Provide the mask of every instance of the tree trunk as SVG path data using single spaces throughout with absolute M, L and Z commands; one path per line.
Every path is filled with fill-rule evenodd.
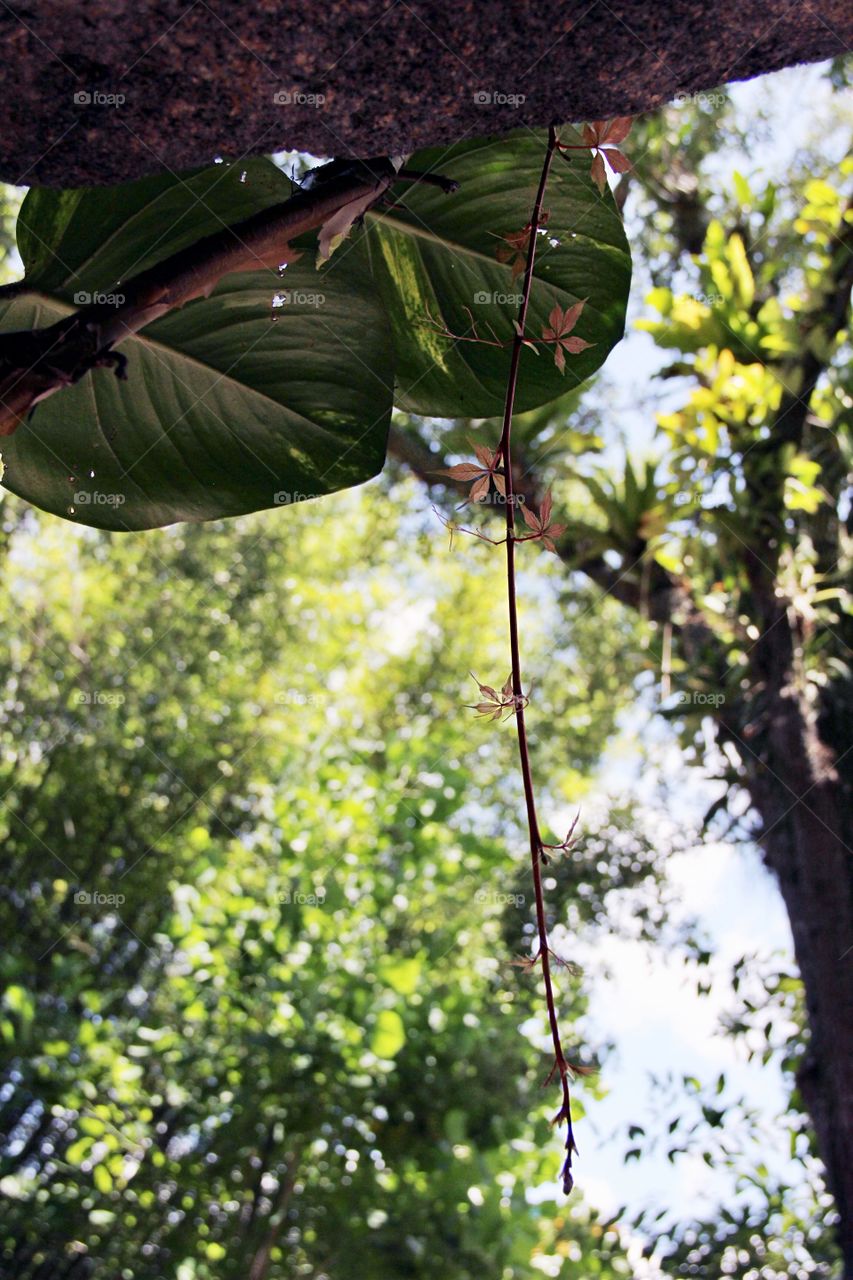
M 272 1259 L 272 1251 L 278 1243 L 285 1221 L 286 1212 L 296 1185 L 300 1151 L 296 1150 L 288 1156 L 281 1179 L 279 1193 L 264 1238 L 252 1257 L 248 1273 L 248 1280 L 267 1280 Z
M 775 612 L 754 652 L 753 675 L 763 712 L 754 755 L 740 737 L 750 795 L 763 823 L 760 839 L 767 863 L 778 879 L 792 931 L 796 959 L 804 985 L 809 1036 L 807 1053 L 798 1073 L 798 1084 L 814 1127 L 817 1142 L 840 1218 L 838 1230 L 847 1279 L 853 1278 L 853 860 L 850 797 L 838 767 L 841 758 L 820 738 L 815 707 L 809 702 L 805 683 L 797 667 L 797 625 L 786 601 L 775 598 Z

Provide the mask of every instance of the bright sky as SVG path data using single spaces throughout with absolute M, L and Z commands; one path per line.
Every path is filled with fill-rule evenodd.
M 730 987 L 732 964 L 745 955 L 779 953 L 782 960 L 790 956 L 790 932 L 779 895 L 755 848 L 711 843 L 671 858 L 667 866 L 677 904 L 669 923 L 696 921 L 714 956 L 707 972 L 684 964 L 681 954 L 642 942 L 601 938 L 570 950 L 592 982 L 591 1014 L 586 1023 L 591 1044 L 614 1041 L 617 1049 L 607 1058 L 603 1079 L 610 1092 L 603 1102 L 593 1104 L 581 1128 L 590 1130 L 578 1166 L 578 1181 L 587 1197 L 604 1209 L 667 1207 L 673 1216 L 685 1218 L 732 1196 L 732 1180 L 728 1172 L 710 1170 L 700 1157 L 684 1157 L 671 1165 L 663 1152 L 624 1165 L 627 1126 L 639 1123 L 650 1133 L 663 1124 L 656 1105 L 663 1101 L 651 1078 L 688 1075 L 709 1083 L 725 1071 L 724 1099 L 743 1096 L 769 1117 L 783 1109 L 786 1097 L 776 1068 L 747 1063 L 745 1049 L 721 1033 L 719 1016 L 737 1004 Z M 676 791 L 678 808 L 661 820 L 694 828 L 720 789 L 692 773 Z M 616 751 L 606 765 L 603 780 L 608 790 L 630 786 L 641 802 L 652 798 L 629 779 L 624 755 Z M 670 779 L 683 769 L 674 746 L 661 750 L 660 770 Z M 709 994 L 697 995 L 697 975 L 712 983 Z M 779 1168 L 787 1167 L 787 1150 L 779 1152 Z M 679 1108 L 662 1113 L 665 1121 Z

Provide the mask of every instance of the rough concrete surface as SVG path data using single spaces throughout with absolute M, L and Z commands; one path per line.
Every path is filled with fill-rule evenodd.
M 16 184 L 70 185 L 117 182 L 163 168 L 182 169 L 214 158 L 295 148 L 321 156 L 402 152 L 427 144 L 508 131 L 516 127 L 640 112 L 670 99 L 795 63 L 841 55 L 853 44 L 853 9 L 848 0 L 564 0 L 347 0 L 242 3 L 238 0 L 90 0 L 72 5 L 59 0 L 0 3 L 4 88 L 0 104 L 0 177 Z

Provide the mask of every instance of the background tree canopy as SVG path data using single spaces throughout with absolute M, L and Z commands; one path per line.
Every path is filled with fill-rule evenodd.
M 849 115 L 815 70 L 813 122 L 786 151 L 778 119 L 720 91 L 643 118 L 635 130 L 634 169 L 614 190 L 634 245 L 638 280 L 623 370 L 517 416 L 518 467 L 531 500 L 550 485 L 569 525 L 554 556 L 523 561 L 524 633 L 535 697 L 533 756 L 548 824 L 560 833 L 581 804 L 581 835 L 573 855 L 551 865 L 546 886 L 555 946 L 569 964 L 559 975 L 560 1006 L 573 1059 L 597 1069 L 579 1083 L 580 1194 L 558 1201 L 543 1011 L 534 978 L 512 962 L 530 953 L 534 928 L 511 737 L 469 718 L 470 671 L 502 680 L 507 666 L 499 566 L 489 546 L 472 540 L 450 552 L 430 502 L 452 519 L 460 496 L 435 472 L 497 434 L 488 417 L 438 422 L 413 402 L 394 415 L 388 471 L 366 488 L 233 520 L 126 535 L 76 527 L 6 494 L 3 504 L 1 825 L 4 854 L 0 1111 L 3 1274 L 18 1280 L 93 1277 L 194 1280 L 338 1277 L 841 1276 L 848 1206 L 839 1088 L 850 981 L 842 964 L 848 863 L 821 898 L 806 857 L 836 858 L 834 814 L 849 798 L 849 513 L 848 174 L 841 163 Z M 628 1168 L 708 1169 L 724 1189 L 708 1212 L 609 1198 L 583 1183 L 618 1062 L 619 1024 L 596 1031 L 597 966 L 627 946 L 666 956 L 684 972 L 696 1002 L 707 999 L 717 958 L 706 934 L 678 905 L 677 860 L 697 848 L 709 859 L 722 838 L 757 864 L 756 841 L 781 886 L 798 959 L 751 946 L 729 971 L 724 1036 L 785 1092 L 783 1114 L 738 1090 L 710 1060 L 655 1083 L 644 1108 L 610 1139 Z M 829 951 L 808 945 L 817 920 Z

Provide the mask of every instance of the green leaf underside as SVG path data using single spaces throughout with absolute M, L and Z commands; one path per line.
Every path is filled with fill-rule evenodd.
M 491 141 L 468 142 L 421 152 L 408 162 L 412 169 L 433 170 L 460 181 L 460 189 L 451 195 L 421 184 L 404 191 L 401 204 L 389 214 L 369 213 L 367 237 L 371 266 L 388 308 L 394 336 L 396 363 L 396 404 L 407 411 L 435 416 L 495 416 L 503 410 L 509 349 L 452 340 L 430 325 L 427 309 L 439 327 L 454 335 L 471 335 L 471 316 L 481 337 L 491 337 L 490 327 L 502 341 L 510 341 L 523 279 L 512 280 L 510 267 L 495 257 L 504 235 L 521 230 L 529 221 L 543 161 L 547 135 L 526 131 Z M 524 350 L 516 402 L 519 413 L 551 401 L 593 374 L 622 335 L 631 273 L 630 256 L 620 216 L 609 191 L 602 196 L 589 176 L 589 153 L 577 152 L 569 163 L 555 156 L 544 203 L 551 216 L 539 238 L 527 333 L 538 339 L 555 304 L 564 309 L 581 298 L 589 299 L 575 333 L 595 346 L 568 359 L 565 377 L 554 366 L 553 349 L 543 344 L 537 354 Z M 564 140 L 574 141 L 574 130 L 563 129 Z M 492 296 L 488 303 L 476 300 L 478 293 Z
M 501 414 L 520 280 L 495 256 L 504 236 L 521 230 L 529 219 L 546 146 L 546 136 L 527 132 L 499 140 L 465 143 L 415 154 L 411 167 L 442 172 L 462 184 L 453 196 L 423 185 L 400 189 L 405 207 L 368 213 L 365 223 L 318 272 L 312 265 L 314 237 L 304 237 L 303 257 L 280 273 L 266 268 L 223 277 L 212 293 L 154 322 L 119 347 L 129 361 L 127 383 L 105 368 L 45 400 L 2 448 L 6 487 L 46 510 L 101 528 L 127 530 L 229 516 L 328 493 L 366 481 L 382 469 L 392 400 L 408 411 L 446 417 L 486 417 Z M 163 175 L 109 189 L 31 190 L 20 212 L 18 238 L 29 290 L 0 303 L 0 331 L 44 326 L 70 313 L 79 293 L 121 294 L 121 282 L 214 231 L 289 197 L 293 185 L 269 160 L 259 158 L 182 175 Z M 527 332 L 539 338 L 553 308 L 588 299 L 575 333 L 595 346 L 568 359 L 565 377 L 555 368 L 553 347 L 523 352 L 516 406 L 519 413 L 547 404 L 590 377 L 622 334 L 631 263 L 620 219 L 608 191 L 602 198 L 589 176 L 589 156 L 581 151 L 570 166 L 556 156 L 545 204 L 551 215 L 539 240 Z M 472 315 L 482 338 L 496 333 L 505 347 L 456 342 L 429 325 L 430 314 L 441 329 L 470 336 Z
M 121 279 L 135 275 L 201 239 L 252 214 L 290 198 L 295 186 L 272 162 L 260 156 L 236 165 L 215 165 L 180 175 L 162 174 L 107 188 L 60 189 L 34 188 L 29 191 L 19 213 L 16 235 L 26 275 L 35 288 L 70 301 L 77 290 L 112 290 L 120 287 Z
M 2 445 L 6 486 L 46 510 L 101 528 L 127 530 L 235 515 L 327 493 L 366 481 L 383 467 L 392 393 L 390 335 L 382 304 L 363 265 L 354 258 L 331 263 L 320 276 L 306 258 L 287 266 L 282 276 L 268 269 L 225 276 L 208 299 L 198 300 L 158 320 L 120 346 L 128 361 L 128 381 L 120 382 L 110 370 L 98 370 L 37 406 L 33 417 Z M 0 313 L 2 330 L 46 325 L 70 312 L 74 293 L 83 289 L 120 293 L 120 280 L 223 225 L 288 197 L 292 185 L 269 161 L 255 160 L 223 173 L 220 166 L 185 179 L 157 177 L 123 187 L 115 203 L 101 192 L 32 192 L 21 213 L 21 248 L 34 292 L 15 297 Z M 82 224 L 97 223 L 98 235 L 88 235 Z M 291 295 L 290 300 L 274 309 L 272 298 Z M 57 249 L 54 257 L 47 252 L 48 235 Z

